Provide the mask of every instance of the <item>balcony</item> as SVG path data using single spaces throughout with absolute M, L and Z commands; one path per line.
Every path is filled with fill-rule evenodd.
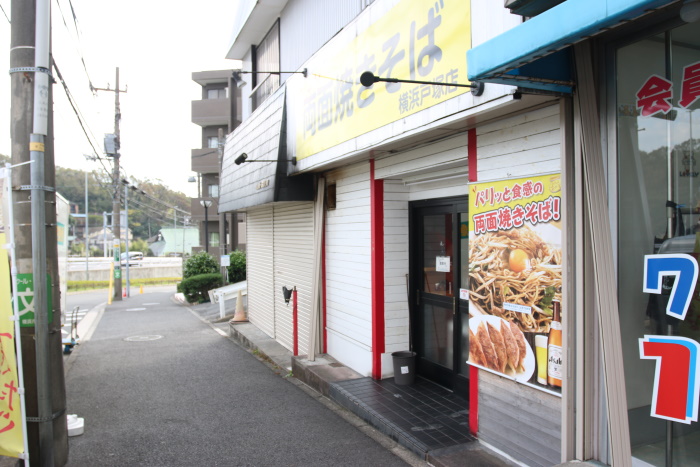
M 218 221 L 218 198 L 191 198 L 191 206 L 190 208 L 191 218 L 193 222 L 199 222 L 205 220 L 205 211 L 204 207 L 200 204 L 200 200 L 204 199 L 212 201 L 212 205 L 208 208 L 208 218 L 209 222 Z
M 192 101 L 192 122 L 202 127 L 216 125 L 221 125 L 228 126 L 231 114 L 231 98 L 223 98 L 221 99 L 212 99 L 196 100 Z
M 219 160 L 218 149 L 214 148 L 204 148 L 200 149 L 192 149 L 191 154 L 191 170 L 200 174 L 213 173 L 219 173 Z

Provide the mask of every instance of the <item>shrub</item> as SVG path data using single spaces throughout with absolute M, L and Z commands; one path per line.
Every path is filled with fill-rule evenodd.
M 228 279 L 230 283 L 234 283 L 239 282 L 246 280 L 246 255 L 244 251 L 236 250 L 229 254 L 230 260 L 230 265 L 228 268 Z
M 185 279 L 177 285 L 177 291 L 183 293 L 189 303 L 201 303 L 209 301 L 208 291 L 222 286 L 222 276 L 218 273 L 211 273 L 193 276 Z
M 195 276 L 206 274 L 216 273 L 219 271 L 219 267 L 214 257 L 206 252 L 200 252 L 188 258 L 184 263 L 183 272 L 183 279 L 186 279 Z

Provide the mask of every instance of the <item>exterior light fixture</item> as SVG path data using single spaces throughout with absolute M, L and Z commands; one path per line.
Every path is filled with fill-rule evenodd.
M 366 71 L 360 75 L 360 83 L 365 87 L 369 87 L 378 82 L 403 83 L 422 84 L 457 87 L 467 87 L 472 89 L 471 93 L 475 96 L 479 96 L 483 94 L 484 90 L 484 82 L 475 82 L 472 84 L 461 84 L 441 82 L 418 81 L 414 80 L 407 80 L 395 78 L 383 78 L 376 76 L 370 71 Z
M 278 75 L 285 74 L 301 74 L 305 77 L 307 77 L 308 73 L 307 67 L 300 71 L 256 71 L 234 70 L 232 76 L 232 77 L 237 86 L 237 87 L 241 88 L 247 84 L 241 77 L 242 74 L 274 74 Z
M 685 0 L 680 10 L 680 16 L 683 21 L 687 23 L 692 23 L 696 22 L 700 20 L 700 0 Z
M 234 161 L 235 165 L 240 165 L 245 162 L 279 162 L 276 160 L 263 160 L 257 159 L 251 160 L 247 160 L 248 156 L 246 153 L 243 153 L 237 157 Z M 291 159 L 287 161 L 290 162 L 295 166 L 297 165 L 297 160 L 295 156 Z
M 294 287 L 289 289 L 285 286 L 283 286 L 282 289 L 284 300 L 286 305 L 288 305 L 293 293 L 294 289 Z

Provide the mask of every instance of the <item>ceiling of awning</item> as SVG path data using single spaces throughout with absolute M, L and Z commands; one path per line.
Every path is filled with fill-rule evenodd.
M 569 51 L 565 49 L 571 45 L 588 37 L 616 26 L 621 22 L 633 19 L 659 8 L 676 2 L 674 0 L 568 0 L 472 49 L 467 52 L 468 76 L 470 81 L 478 80 L 565 92 L 570 92 L 573 84 L 572 79 L 569 75 Z

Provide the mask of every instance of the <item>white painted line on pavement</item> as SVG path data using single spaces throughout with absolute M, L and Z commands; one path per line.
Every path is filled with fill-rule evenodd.
M 142 305 L 147 306 L 156 305 L 160 305 L 160 303 L 145 303 Z
M 213 327 L 214 330 L 221 335 L 225 337 L 228 337 L 227 333 L 222 330 L 218 328 Z
M 142 311 L 147 309 L 145 308 L 129 308 L 131 309 L 126 309 L 126 311 Z

